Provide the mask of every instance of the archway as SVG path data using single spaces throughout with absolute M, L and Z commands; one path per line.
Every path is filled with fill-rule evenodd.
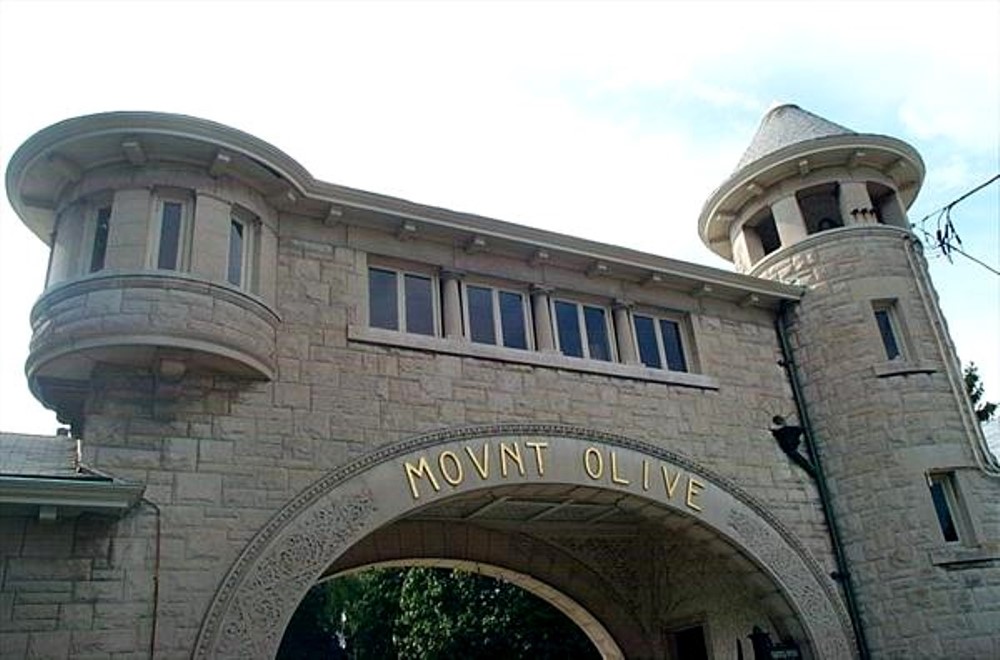
M 568 426 L 511 424 L 450 430 L 422 436 L 383 449 L 335 471 L 308 487 L 269 521 L 234 564 L 211 605 L 201 628 L 195 652 L 196 657 L 273 657 L 287 621 L 308 589 L 328 571 L 347 568 L 351 555 L 362 557 L 365 543 L 377 543 L 379 536 L 406 533 L 406 526 L 444 524 L 428 518 L 428 512 L 484 494 L 491 497 L 515 488 L 518 500 L 531 500 L 535 489 L 543 507 L 554 489 L 584 489 L 627 509 L 637 507 L 649 517 L 660 517 L 695 538 L 702 537 L 729 549 L 742 565 L 754 567 L 745 580 L 764 584 L 783 603 L 801 633 L 805 654 L 821 658 L 850 657 L 853 647 L 846 612 L 832 584 L 801 544 L 759 503 L 733 483 L 667 450 L 623 437 Z M 586 607 L 615 636 L 639 635 L 640 623 L 614 620 L 609 612 L 616 609 L 612 592 L 602 599 L 589 598 Z M 566 552 L 558 543 L 538 542 L 538 546 Z M 510 532 L 504 538 L 522 544 L 525 536 Z M 438 550 L 456 547 L 443 536 Z M 551 575 L 568 574 L 574 570 L 563 565 Z M 601 566 L 587 568 L 599 581 Z M 524 571 L 538 578 L 539 567 Z M 404 550 L 412 558 L 417 549 Z M 574 587 L 558 589 L 573 594 Z

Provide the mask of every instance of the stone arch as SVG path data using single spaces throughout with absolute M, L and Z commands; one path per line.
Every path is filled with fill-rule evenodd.
M 605 626 L 588 610 L 565 593 L 528 574 L 495 564 L 447 558 L 423 557 L 408 560 L 385 561 L 356 566 L 323 578 L 325 580 L 373 568 L 420 566 L 438 568 L 453 568 L 502 580 L 515 585 L 534 595 L 557 609 L 579 627 L 606 660 L 620 660 L 626 657 Z
M 305 593 L 339 557 L 370 533 L 426 505 L 453 495 L 514 483 L 556 483 L 617 490 L 655 502 L 698 523 L 736 547 L 774 582 L 800 619 L 816 658 L 841 658 L 853 656 L 853 639 L 847 613 L 833 585 L 802 544 L 760 503 L 732 481 L 666 449 L 618 435 L 558 424 L 502 424 L 442 430 L 390 445 L 328 473 L 291 500 L 255 536 L 234 563 L 210 604 L 196 643 L 194 657 L 274 657 L 286 625 Z M 662 474 L 662 486 L 655 485 Z

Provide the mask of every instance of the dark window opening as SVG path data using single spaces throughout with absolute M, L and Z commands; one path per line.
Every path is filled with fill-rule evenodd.
M 843 226 L 839 202 L 839 188 L 835 182 L 805 189 L 797 193 L 796 197 L 806 228 L 807 234 L 812 234 Z
M 95 272 L 101 270 L 105 267 L 105 262 L 108 242 L 110 215 L 111 217 L 111 207 L 103 207 L 98 210 L 90 266 L 90 272 Z
M 868 193 L 874 207 L 876 219 L 879 223 L 908 229 L 908 223 L 905 212 L 902 207 L 895 191 L 887 186 L 870 181 L 867 185 Z
M 887 308 L 875 309 L 874 313 L 886 354 L 888 360 L 893 360 L 901 357 L 901 353 L 897 339 L 891 314 L 891 308 Z
M 369 322 L 372 327 L 394 330 L 399 330 L 397 287 L 396 272 L 372 268 L 369 272 Z
M 589 358 L 606 361 L 611 361 L 610 344 L 605 312 L 602 308 L 584 306 L 584 315 L 587 337 Z
M 637 342 L 641 361 L 645 366 L 653 368 L 661 368 L 662 366 L 653 319 L 649 317 L 636 315 L 634 321 Z
M 176 270 L 179 266 L 178 260 L 180 245 L 183 205 L 178 202 L 163 202 L 157 266 L 159 269 Z
M 227 274 L 227 279 L 229 283 L 238 286 L 242 285 L 244 254 L 244 224 L 235 220 L 231 220 L 230 234 L 229 239 L 229 250 Z
M 528 345 L 526 328 L 523 295 L 516 293 L 501 291 L 499 295 L 500 318 L 503 337 L 503 345 L 510 348 L 527 349 Z
M 405 288 L 406 332 L 428 335 L 434 335 L 434 315 L 432 285 L 431 278 L 410 274 L 405 274 Z
M 781 242 L 773 216 L 769 210 L 765 209 L 747 223 L 746 228 L 756 233 L 756 235 L 760 242 L 764 255 L 768 255 L 781 247 Z
M 680 328 L 678 323 L 674 321 L 660 319 L 660 325 L 667 365 L 669 370 L 673 371 L 686 372 L 687 368 L 686 361 L 684 355 Z
M 670 644 L 671 657 L 680 660 L 708 660 L 707 646 L 703 626 L 694 626 L 676 631 L 670 634 Z
M 489 344 L 496 344 L 495 328 L 493 310 L 493 293 L 491 289 L 477 286 L 468 286 L 467 289 L 470 338 L 473 342 Z
M 576 304 L 560 301 L 556 301 L 554 305 L 556 316 L 556 322 L 560 349 L 563 354 L 574 357 L 583 357 L 583 349 Z
M 950 500 L 953 500 L 953 490 L 950 475 L 946 474 L 930 475 L 928 482 L 935 511 L 943 537 L 946 542 L 957 542 L 959 538 L 957 526 L 952 513 L 952 508 Z

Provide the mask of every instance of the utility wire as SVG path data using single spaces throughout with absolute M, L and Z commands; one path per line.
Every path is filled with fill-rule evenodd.
M 919 227 L 911 223 L 911 228 L 918 229 L 925 236 L 927 240 L 935 243 L 943 256 L 947 257 L 951 262 L 951 253 L 956 252 L 1000 277 L 1000 271 L 956 246 L 952 239 L 961 247 L 962 242 L 955 228 L 950 215 L 952 209 L 962 201 L 1000 179 L 999 173 L 939 209 L 928 214 L 918 221 Z M 934 235 L 926 229 L 926 222 L 936 215 L 937 228 Z

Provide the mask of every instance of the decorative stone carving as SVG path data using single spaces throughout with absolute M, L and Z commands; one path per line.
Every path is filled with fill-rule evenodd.
M 273 518 L 250 543 L 226 577 L 208 611 L 197 641 L 194 657 L 272 657 L 278 648 L 284 626 L 309 588 L 328 566 L 350 547 L 372 531 L 373 519 L 393 520 L 405 517 L 425 502 L 385 499 L 365 488 L 368 473 L 390 461 L 410 459 L 438 445 L 491 438 L 500 441 L 529 437 L 554 443 L 582 441 L 606 449 L 625 449 L 684 468 L 718 491 L 721 518 L 703 518 L 700 524 L 735 545 L 744 555 L 769 568 L 771 577 L 795 611 L 807 614 L 801 619 L 818 658 L 844 658 L 853 655 L 852 638 L 844 606 L 832 583 L 803 545 L 760 503 L 732 481 L 666 449 L 618 435 L 560 424 L 498 424 L 447 429 L 389 445 L 335 470 L 305 489 Z M 629 567 L 621 564 L 622 552 L 615 559 L 614 547 L 599 544 L 577 549 L 584 555 L 601 556 L 599 568 L 620 573 L 623 581 L 631 581 Z M 581 474 L 579 486 L 601 487 Z

